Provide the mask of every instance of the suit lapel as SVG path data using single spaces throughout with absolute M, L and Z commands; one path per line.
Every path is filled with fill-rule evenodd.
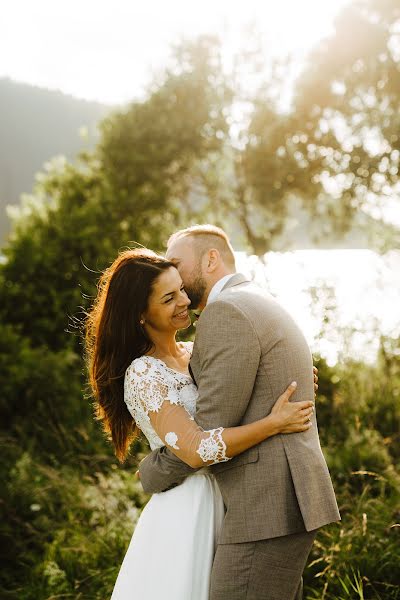
M 189 372 L 193 380 L 196 385 L 196 377 L 198 380 L 199 376 L 200 367 L 196 349 L 196 343 L 195 341 L 193 348 L 192 356 L 189 365 Z M 250 282 L 251 280 L 247 278 L 247 277 L 240 273 L 236 273 L 232 278 L 228 280 L 222 289 L 221 293 L 227 289 L 243 283 Z
M 188 369 L 191 377 L 195 385 L 197 385 L 196 381 L 191 365 L 191 364 L 189 361 Z
M 194 343 L 192 355 L 189 364 L 189 372 L 195 384 L 197 385 L 196 380 L 196 376 L 198 379 L 199 370 L 199 366 L 196 349 Z

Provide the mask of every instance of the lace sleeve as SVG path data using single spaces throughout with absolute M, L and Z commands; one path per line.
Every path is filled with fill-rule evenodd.
M 226 446 L 222 435 L 224 430 L 222 427 L 205 431 L 195 422 L 180 400 L 180 386 L 184 386 L 165 369 L 143 358 L 135 360 L 127 372 L 125 380 L 125 396 L 128 407 L 133 415 L 145 413 L 156 433 L 169 449 L 184 462 L 193 468 L 227 461 Z
M 193 468 L 197 468 L 209 464 L 214 464 L 230 460 L 226 455 L 226 446 L 222 434 L 224 430 L 222 427 L 216 429 L 205 431 L 190 417 L 190 415 L 183 406 L 171 404 L 169 401 L 165 401 L 159 411 L 149 413 L 150 420 L 156 432 L 174 454 L 187 464 Z

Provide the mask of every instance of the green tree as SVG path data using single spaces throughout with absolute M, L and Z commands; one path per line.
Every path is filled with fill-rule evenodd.
M 311 53 L 303 74 L 296 85 L 295 112 L 302 134 L 296 138 L 298 149 L 310 163 L 319 165 L 319 172 L 313 174 L 314 180 L 323 184 L 325 191 L 325 215 L 342 230 L 349 229 L 359 215 L 366 215 L 362 223 L 371 231 L 371 245 L 383 250 L 398 245 L 399 230 L 385 223 L 385 209 L 398 194 L 399 176 L 400 139 L 398 133 L 400 122 L 400 37 L 399 33 L 400 7 L 396 0 L 379 1 L 371 0 L 361 0 L 347 5 L 337 19 L 334 34 L 321 42 Z
M 228 213 L 233 209 L 251 251 L 260 256 L 272 248 L 284 230 L 291 215 L 302 211 L 311 218 L 310 228 L 316 241 L 327 238 L 336 239 L 352 230 L 361 232 L 371 247 L 382 251 L 399 246 L 400 230 L 389 222 L 388 209 L 395 210 L 399 187 L 400 44 L 399 26 L 400 9 L 397 1 L 361 0 L 348 5 L 337 18 L 335 32 L 319 44 L 310 54 L 301 74 L 293 82 L 293 100 L 288 108 L 283 107 L 282 100 L 287 94 L 287 81 L 293 78 L 291 61 L 265 62 L 262 58 L 262 51 L 254 42 L 254 31 L 233 78 L 234 104 L 247 107 L 240 135 L 231 135 L 225 155 L 232 162 L 223 185 L 232 191 L 228 199 L 219 188 L 208 188 L 226 205 Z M 257 84 L 244 89 L 237 83 L 242 74 L 242 61 L 246 67 L 246 82 L 256 80 Z

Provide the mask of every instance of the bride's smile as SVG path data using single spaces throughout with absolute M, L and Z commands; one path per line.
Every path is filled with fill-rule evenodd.
M 190 300 L 187 295 L 181 278 L 176 268 L 172 267 L 161 274 L 154 284 L 152 292 L 149 298 L 147 310 L 143 313 L 143 319 L 145 324 L 145 328 L 151 338 L 160 333 L 173 334 L 179 329 L 186 328 L 191 325 L 188 309 L 190 304 Z

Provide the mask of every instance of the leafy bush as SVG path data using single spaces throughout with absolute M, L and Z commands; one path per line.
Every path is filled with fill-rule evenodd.
M 331 369 L 321 358 L 317 363 L 319 368 L 320 388 L 317 400 L 317 410 L 323 449 L 332 475 L 342 517 L 341 523 L 324 528 L 318 533 L 305 574 L 305 597 L 309 600 L 342 600 L 352 599 L 399 600 L 400 528 L 400 485 L 398 437 L 400 417 L 399 393 L 400 387 L 400 369 L 399 342 L 392 339 L 382 339 L 380 353 L 376 364 L 372 365 L 349 361 Z
M 117 470 L 115 463 L 106 474 L 100 471 L 84 475 L 75 468 L 62 466 L 55 468 L 37 463 L 29 453 L 24 452 L 19 456 L 11 470 L 6 487 L 8 502 L 7 525 L 2 526 L 2 563 L 4 567 L 1 597 L 29 600 L 54 597 L 62 594 L 63 598 L 87 598 L 102 600 L 110 595 L 137 518 L 146 498 L 134 476 L 134 469 Z

